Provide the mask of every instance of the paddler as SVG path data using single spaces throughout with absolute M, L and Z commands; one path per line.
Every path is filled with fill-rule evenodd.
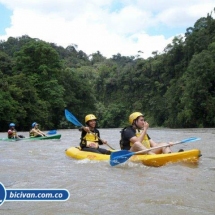
M 150 148 L 153 147 L 163 146 L 162 148 L 154 149 L 148 152 L 147 154 L 156 154 L 167 153 L 171 153 L 171 151 L 170 146 L 166 146 L 166 145 L 170 145 L 173 143 L 157 143 L 151 139 L 147 133 L 148 127 L 149 129 L 149 124 L 144 120 L 144 116 L 142 113 L 138 112 L 134 112 L 129 116 L 129 120 L 130 126 L 126 127 L 127 128 L 122 129 L 121 134 L 120 146 L 122 150 L 129 150 L 133 152 L 135 152 L 145 150 Z
M 99 145 L 102 145 L 107 143 L 107 141 L 100 139 L 100 133 L 98 129 L 96 127 L 96 122 L 97 118 L 93 114 L 89 114 L 85 116 L 85 120 L 86 126 L 84 126 L 79 130 L 82 131 L 81 136 L 81 140 L 80 144 L 81 150 L 104 154 L 110 155 L 111 153 L 111 151 L 101 148 L 99 148 Z
M 15 138 L 13 139 L 26 138 L 22 135 L 18 135 L 16 130 L 15 127 L 15 123 L 11 123 L 9 124 L 8 137 L 10 139 L 12 139 Z
M 39 124 L 35 122 L 33 123 L 32 124 L 32 128 L 29 133 L 29 136 L 32 137 L 42 137 L 47 135 L 44 133 L 38 128 Z

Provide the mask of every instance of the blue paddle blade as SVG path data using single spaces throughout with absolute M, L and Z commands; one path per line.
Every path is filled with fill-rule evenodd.
M 55 130 L 51 130 L 46 133 L 49 135 L 53 135 L 57 133 L 57 131 Z
M 75 116 L 66 109 L 65 110 L 65 116 L 67 120 L 76 126 L 78 126 L 82 127 L 83 125 L 79 122 Z
M 110 158 L 110 165 L 113 166 L 117 165 L 121 163 L 123 163 L 128 160 L 131 156 L 135 154 L 134 152 L 131 152 L 127 150 L 120 150 L 122 151 L 113 152 L 111 153 Z
M 185 139 L 179 142 L 182 143 L 192 142 L 202 139 L 200 138 L 194 137 L 190 137 L 190 138 Z

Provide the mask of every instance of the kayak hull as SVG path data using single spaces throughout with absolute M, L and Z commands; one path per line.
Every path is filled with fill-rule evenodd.
M 165 165 L 168 163 L 184 162 L 193 163 L 198 163 L 201 154 L 200 150 L 196 149 L 191 149 L 193 150 L 182 151 L 184 152 L 178 152 L 166 154 L 145 155 L 133 155 L 129 160 L 129 161 L 136 162 L 140 162 L 147 166 L 152 166 L 157 167 Z M 107 155 L 90 152 L 82 151 L 77 147 L 71 147 L 65 150 L 66 155 L 72 158 L 79 160 L 85 159 L 94 160 L 98 160 L 102 161 L 106 160 L 110 160 L 110 155 Z
M 33 137 L 29 138 L 31 137 L 27 138 L 14 139 L 4 138 L 0 138 L 1 141 L 7 141 L 11 142 L 16 141 L 20 141 L 25 140 L 23 141 L 32 140 L 40 140 L 55 139 L 59 139 L 61 138 L 61 134 L 56 134 L 54 135 L 47 136 L 41 137 L 35 137 L 35 138 Z
M 31 140 L 41 140 L 54 139 L 60 139 L 61 138 L 61 134 L 57 134 L 53 135 L 40 137 L 36 137 L 35 138 L 33 137 L 29 139 Z

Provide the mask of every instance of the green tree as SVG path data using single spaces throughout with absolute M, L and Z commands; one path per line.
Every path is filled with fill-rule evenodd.
M 184 91 L 181 101 L 184 107 L 184 109 L 180 112 L 178 116 L 179 120 L 184 127 L 196 127 L 210 126 L 215 125 L 214 109 L 215 105 L 215 98 L 214 100 L 215 92 L 215 72 L 214 74 L 215 66 L 214 57 L 210 52 L 205 50 L 199 54 L 194 55 L 186 72 L 183 76 L 183 79 L 185 84 Z
M 42 41 L 31 41 L 22 47 L 20 51 L 15 54 L 16 63 L 13 70 L 14 74 L 15 74 L 14 79 L 20 81 L 17 84 L 18 87 L 26 91 L 26 86 L 23 86 L 23 84 L 28 83 L 26 93 L 33 96 L 28 97 L 27 100 L 31 99 L 31 103 L 33 99 L 34 108 L 30 105 L 30 101 L 26 102 L 26 109 L 29 109 L 28 113 L 32 113 L 28 117 L 27 121 L 40 121 L 47 128 L 57 127 L 61 118 L 59 114 L 61 113 L 65 106 L 65 103 L 63 99 L 64 91 L 64 87 L 60 85 L 58 80 L 61 74 L 61 65 L 58 53 L 48 44 Z M 25 98 L 27 96 L 22 96 Z M 34 96 L 34 99 L 31 97 Z

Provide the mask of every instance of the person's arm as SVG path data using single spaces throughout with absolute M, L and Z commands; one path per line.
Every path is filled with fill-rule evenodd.
M 107 141 L 100 138 L 99 137 L 99 142 L 98 140 L 99 145 L 107 144 Z
M 34 128 L 33 127 L 31 131 L 33 134 L 39 134 L 38 131 Z M 36 135 L 34 135 L 34 136 L 35 136 Z
M 8 132 L 8 138 L 16 138 L 18 137 L 14 136 L 14 134 L 13 130 L 9 129 Z
M 91 132 L 89 127 L 85 126 L 84 126 L 80 128 L 79 127 L 79 131 L 85 131 L 86 133 L 90 133 Z
M 38 130 L 34 128 L 31 130 L 35 133 L 39 135 L 44 135 L 40 132 L 39 128 Z
M 81 139 L 80 144 L 81 149 L 82 148 L 86 147 L 86 140 L 83 139 L 83 136 L 84 138 L 87 132 L 82 128 L 84 127 L 82 127 L 78 129 L 80 130 L 78 131 L 81 131 L 81 136 L 80 141 Z
M 123 139 L 127 141 L 129 141 L 133 143 L 135 142 L 136 134 L 135 135 L 135 130 L 132 128 L 129 127 L 125 129 L 123 133 Z M 133 139 L 134 142 L 132 142 Z
M 39 129 L 39 134 L 44 135 L 42 136 L 46 136 L 46 134 L 40 130 Z
M 150 144 L 150 147 L 155 147 L 159 145 L 154 141 L 151 139 L 149 140 Z
M 12 130 L 8 130 L 8 135 L 14 134 L 13 133 L 13 131 Z
M 98 129 L 97 128 L 98 141 L 99 146 L 100 145 L 107 144 L 107 141 L 100 138 L 100 133 Z
M 19 139 L 20 137 L 18 135 L 16 129 L 15 131 L 15 138 Z

